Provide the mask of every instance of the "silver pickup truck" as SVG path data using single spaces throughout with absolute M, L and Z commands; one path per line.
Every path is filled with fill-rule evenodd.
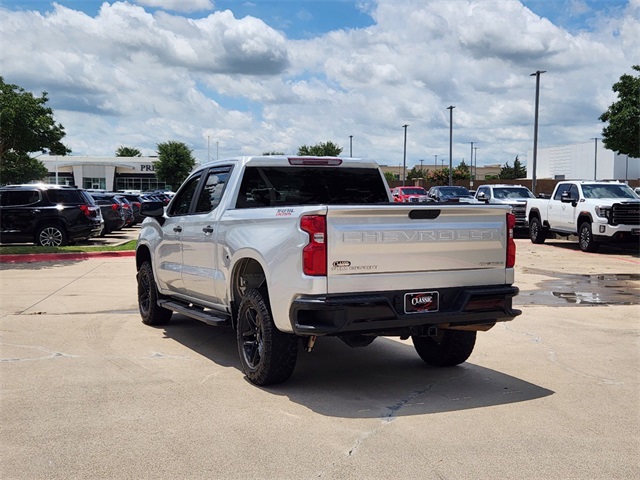
M 166 209 L 159 203 L 143 203 L 142 213 L 148 217 L 142 224 L 136 250 L 139 308 L 144 324 L 165 325 L 175 311 L 213 325 L 230 325 L 236 332 L 241 366 L 248 379 L 259 386 L 283 382 L 293 373 L 300 344 L 309 353 L 320 336 L 337 336 L 352 347 L 366 346 L 379 336 L 411 338 L 420 357 L 431 366 L 454 366 L 467 360 L 474 347 L 477 331 L 486 331 L 498 322 L 511 320 L 522 312 L 512 308 L 512 297 L 518 294 L 514 281 L 515 245 L 513 238 L 514 217 L 506 206 L 434 203 L 414 204 L 394 203 L 383 175 L 375 162 L 353 158 L 264 156 L 221 160 L 202 165 L 184 182 Z

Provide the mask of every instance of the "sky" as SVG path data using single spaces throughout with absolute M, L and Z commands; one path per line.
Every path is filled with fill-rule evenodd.
M 272 0 L 140 0 L 118 1 L 67 0 L 0 0 L 0 76 L 38 96 L 46 90 L 55 120 L 65 127 L 64 143 L 78 156 L 113 156 L 119 146 L 135 147 L 145 155 L 155 155 L 158 143 L 175 141 L 187 143 L 197 161 L 268 152 L 296 153 L 299 146 L 331 141 L 344 149 L 342 155 L 374 159 L 384 165 L 402 165 L 406 132 L 406 166 L 448 163 L 451 130 L 453 165 L 470 161 L 473 141 L 475 165 L 512 164 L 516 156 L 526 165 L 528 152 L 533 148 L 536 71 L 546 71 L 540 75 L 538 148 L 588 142 L 601 135 L 604 124 L 598 118 L 617 98 L 611 87 L 624 74 L 635 74 L 631 67 L 640 63 L 640 0 Z

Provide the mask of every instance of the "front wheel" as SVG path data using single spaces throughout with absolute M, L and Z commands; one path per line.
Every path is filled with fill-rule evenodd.
M 413 336 L 412 339 L 415 349 L 424 362 L 432 366 L 441 367 L 454 366 L 465 362 L 469 357 L 474 349 L 477 331 L 451 330 L 440 330 L 436 336 Z
M 579 246 L 582 251 L 587 252 L 595 252 L 599 249 L 599 244 L 595 241 L 593 236 L 591 223 L 585 222 L 580 225 L 578 232 L 579 242 Z
M 42 246 L 52 246 L 56 247 L 60 246 L 64 246 L 68 244 L 68 237 L 66 231 L 61 227 L 57 225 L 45 225 L 39 229 L 36 235 L 36 244 Z
M 157 304 L 158 294 L 151 264 L 146 260 L 142 265 L 138 272 L 137 278 L 138 282 L 138 300 L 139 310 L 143 323 L 149 325 L 166 325 L 170 320 L 173 312 L 160 306 Z
M 529 233 L 530 237 L 532 243 L 537 244 L 541 244 L 545 242 L 546 236 L 546 232 L 540 221 L 540 219 L 534 216 L 530 221 L 529 229 Z
M 292 374 L 297 360 L 298 338 L 294 335 L 280 332 L 274 324 L 266 296 L 262 291 L 255 289 L 248 289 L 242 299 L 238 310 L 237 333 L 237 343 L 243 372 L 252 383 L 260 386 L 281 383 L 287 380 Z

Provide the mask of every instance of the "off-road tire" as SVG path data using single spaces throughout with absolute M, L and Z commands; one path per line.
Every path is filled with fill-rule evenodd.
M 440 367 L 445 367 L 458 365 L 466 361 L 472 353 L 475 343 L 477 331 L 449 330 L 439 330 L 437 337 L 425 336 L 412 336 L 412 341 L 417 352 L 424 362 L 431 366 Z
M 542 225 L 540 219 L 534 216 L 530 221 L 529 228 L 529 234 L 531 242 L 535 244 L 541 244 L 545 242 L 546 236 L 546 231 Z
M 243 372 L 252 383 L 261 386 L 285 382 L 292 375 L 297 360 L 298 340 L 297 336 L 279 331 L 273 321 L 267 296 L 265 290 L 249 289 L 242 298 L 239 306 L 236 331 L 239 354 Z
M 580 249 L 584 252 L 596 252 L 599 248 L 599 244 L 594 240 L 591 225 L 589 222 L 584 222 L 580 224 L 578 232 L 578 240 Z
M 40 246 L 64 246 L 68 244 L 68 236 L 64 228 L 54 224 L 48 224 L 40 227 L 37 232 L 35 238 L 35 243 Z
M 137 278 L 138 284 L 138 304 L 141 317 L 144 324 L 155 326 L 162 325 L 166 325 L 170 320 L 173 312 L 160 306 L 157 304 L 158 294 L 151 264 L 146 260 L 141 266 L 138 272 Z

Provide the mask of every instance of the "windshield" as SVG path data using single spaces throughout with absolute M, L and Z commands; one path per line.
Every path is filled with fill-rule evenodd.
M 494 188 L 494 197 L 497 199 L 512 199 L 531 198 L 535 198 L 533 194 L 526 188 Z
M 582 185 L 583 194 L 586 199 L 602 199 L 611 198 L 615 199 L 619 198 L 624 199 L 637 199 L 637 196 L 633 192 L 631 188 L 623 184 L 600 184 L 596 185 Z
M 469 191 L 464 187 L 442 187 L 441 190 L 441 194 L 447 196 L 469 196 Z
M 414 188 L 402 188 L 401 190 L 404 195 L 426 195 L 427 193 L 425 189 L 423 188 L 418 187 Z

